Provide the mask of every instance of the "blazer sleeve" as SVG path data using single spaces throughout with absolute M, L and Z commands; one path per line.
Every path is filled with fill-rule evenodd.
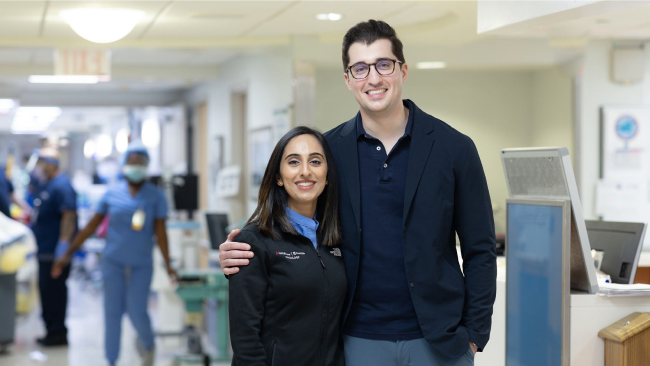
M 493 212 L 486 179 L 477 149 L 469 137 L 466 137 L 468 141 L 464 163 L 459 167 L 460 173 L 456 181 L 454 213 L 454 225 L 459 238 L 463 260 L 463 270 L 465 278 L 465 299 L 463 317 L 461 323 L 468 331 L 470 341 L 476 344 L 481 351 L 488 342 L 491 328 L 491 319 L 496 293 L 496 243 L 494 229 Z
M 269 280 L 268 271 L 268 253 L 264 244 L 253 232 L 243 230 L 235 239 L 235 241 L 247 243 L 251 246 L 254 256 L 250 261 L 248 266 L 241 266 L 239 272 L 229 276 L 229 312 L 231 341 L 234 354 L 234 364 L 249 366 L 266 366 L 267 356 L 261 337 L 261 329 L 267 290 Z

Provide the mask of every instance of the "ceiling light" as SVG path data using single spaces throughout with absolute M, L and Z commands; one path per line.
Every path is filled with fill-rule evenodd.
M 6 114 L 14 108 L 17 104 L 13 99 L 0 99 L 0 114 Z
M 343 15 L 338 13 L 322 13 L 316 15 L 316 19 L 320 20 L 324 20 L 337 21 L 342 19 L 343 17 Z
M 84 147 L 84 156 L 89 159 L 92 158 L 96 150 L 96 144 L 94 140 L 90 139 L 89 139 L 85 142 Z
M 61 109 L 57 107 L 19 107 L 15 113 L 11 128 L 12 133 L 19 134 L 36 134 L 41 133 L 48 129 L 51 124 L 61 115 Z
M 65 20 L 78 35 L 87 40 L 96 43 L 110 43 L 121 39 L 130 33 L 138 22 L 144 16 L 144 12 L 138 10 L 128 9 L 94 8 L 80 8 L 65 10 L 60 12 L 61 17 Z
M 441 69 L 446 67 L 446 63 L 444 62 L 439 61 L 436 61 L 432 62 L 420 62 L 416 63 L 416 68 L 419 69 Z
M 143 144 L 147 147 L 152 148 L 157 147 L 160 142 L 161 135 L 160 128 L 157 118 L 150 118 L 143 121 L 141 135 Z
M 130 135 L 129 129 L 125 127 L 117 131 L 115 142 L 116 149 L 119 153 L 123 153 L 127 150 L 129 142 L 129 133 Z
M 28 80 L 31 83 L 62 84 L 95 84 L 99 82 L 101 77 L 93 75 L 31 75 Z
M 97 137 L 96 142 L 96 153 L 97 157 L 101 159 L 110 156 L 112 152 L 113 142 L 110 136 L 106 134 L 102 134 Z

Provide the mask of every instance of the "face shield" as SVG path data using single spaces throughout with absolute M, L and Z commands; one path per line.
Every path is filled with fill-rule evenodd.
M 48 180 L 48 174 L 51 174 L 52 169 L 57 169 L 60 163 L 58 152 L 54 149 L 50 148 L 45 148 L 41 149 L 35 149 L 32 154 L 26 166 L 27 172 L 41 182 Z M 50 168 L 55 167 L 57 168 Z
M 39 157 L 39 151 L 38 149 L 34 149 L 29 159 L 25 168 L 28 173 L 32 174 L 37 164 Z

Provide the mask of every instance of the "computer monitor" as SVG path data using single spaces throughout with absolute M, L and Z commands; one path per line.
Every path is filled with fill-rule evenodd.
M 190 212 L 198 209 L 198 176 L 195 174 L 187 174 L 185 175 L 175 175 L 171 177 L 171 181 L 167 181 L 160 176 L 151 176 L 148 178 L 151 183 L 165 190 L 170 187 L 174 205 L 174 209 L 179 210 L 186 210 Z
M 634 283 L 635 276 L 646 229 L 646 223 L 640 223 L 600 221 L 585 220 L 590 244 L 592 249 L 605 252 L 604 253 L 601 265 L 601 270 L 610 276 L 613 283 L 630 284 Z
M 571 204 L 572 221 L 571 226 L 571 260 L 570 277 L 572 289 L 594 293 L 598 293 L 598 285 L 586 228 L 576 182 L 568 149 L 564 147 L 549 147 L 545 148 L 528 148 L 506 149 L 500 151 L 510 198 L 531 199 L 550 199 L 569 200 Z
M 195 174 L 188 174 L 186 175 L 176 175 L 172 177 L 173 192 L 173 196 L 176 210 L 185 210 L 189 211 L 198 210 L 199 207 L 198 202 L 198 176 Z
M 220 244 L 226 241 L 227 236 L 228 218 L 226 214 L 206 213 L 206 219 L 210 241 L 211 243 L 211 249 L 218 250 Z

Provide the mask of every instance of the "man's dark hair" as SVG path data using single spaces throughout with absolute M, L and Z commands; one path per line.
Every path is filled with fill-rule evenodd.
M 320 224 L 317 231 L 318 241 L 321 245 L 330 246 L 341 244 L 341 232 L 338 213 L 338 204 L 339 190 L 337 172 L 332 153 L 325 138 L 320 132 L 305 126 L 298 126 L 289 131 L 279 140 L 272 153 L 268 163 L 259 189 L 258 206 L 246 224 L 255 224 L 261 233 L 276 240 L 280 238 L 276 231 L 276 227 L 285 232 L 298 235 L 286 214 L 286 210 L 288 199 L 288 194 L 285 187 L 278 186 L 277 181 L 280 176 L 280 169 L 285 148 L 293 138 L 303 135 L 310 135 L 316 137 L 323 149 L 328 169 L 326 177 L 328 183 L 323 191 L 317 199 L 317 219 Z
M 403 45 L 397 36 L 395 30 L 385 22 L 372 19 L 366 22 L 361 22 L 349 29 L 343 39 L 342 50 L 342 57 L 344 72 L 347 70 L 350 59 L 348 52 L 351 45 L 355 43 L 360 42 L 369 45 L 380 39 L 387 39 L 391 42 L 392 48 L 392 52 L 402 64 L 406 62 L 403 53 Z

